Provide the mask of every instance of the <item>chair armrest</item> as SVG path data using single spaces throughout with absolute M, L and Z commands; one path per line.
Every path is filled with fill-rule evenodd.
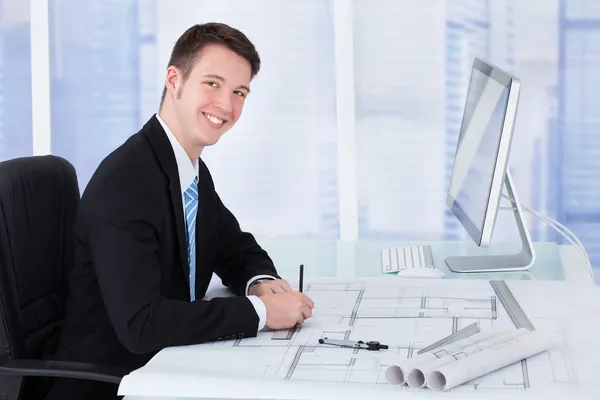
M 119 384 L 124 376 L 130 372 L 126 368 L 99 365 L 87 363 L 62 361 L 44 360 L 9 360 L 0 366 L 0 375 L 25 376 L 53 377 L 64 378 L 71 378 L 98 381 Z

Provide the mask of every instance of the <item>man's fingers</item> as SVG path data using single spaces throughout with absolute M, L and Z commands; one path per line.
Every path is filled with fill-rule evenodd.
M 276 281 L 283 290 L 284 291 L 289 292 L 293 292 L 293 290 L 288 281 L 286 280 L 279 280 L 277 281 Z
M 301 299 L 310 309 L 314 308 L 314 302 L 307 296 L 302 293 L 297 293 L 299 294 Z
M 298 292 L 293 292 L 294 295 L 298 298 L 311 309 L 314 308 L 314 302 L 309 297 L 302 293 Z
M 305 320 L 311 318 L 312 316 L 312 312 L 310 308 L 305 306 L 303 307 L 302 308 L 302 313 L 303 317 Z
M 269 291 L 269 293 L 273 293 L 275 294 L 287 292 L 292 292 L 293 290 L 287 281 L 279 279 L 280 280 L 276 280 L 266 283 L 264 283 Z
M 284 291 L 278 283 L 274 282 L 267 282 L 269 283 L 265 283 L 265 284 L 270 291 L 271 292 L 276 294 L 279 293 L 283 293 Z

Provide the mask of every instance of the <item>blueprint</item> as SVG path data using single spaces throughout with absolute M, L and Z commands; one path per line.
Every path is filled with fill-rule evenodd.
M 417 356 L 417 351 L 475 322 L 479 323 L 482 331 L 514 331 L 518 328 L 513 313 L 507 311 L 489 282 L 481 280 L 453 280 L 399 279 L 393 275 L 374 278 L 323 278 L 305 281 L 304 291 L 315 303 L 313 317 L 300 326 L 288 330 L 259 332 L 257 337 L 165 349 L 155 356 L 147 365 L 124 378 L 118 393 L 143 395 L 160 393 L 171 396 L 198 395 L 234 398 L 298 398 L 299 390 L 308 398 L 334 398 L 327 393 L 346 393 L 343 397 L 374 396 L 395 398 L 401 392 L 420 392 L 428 389 L 414 389 L 406 385 L 391 385 L 386 378 L 388 368 Z M 525 310 L 531 323 L 551 339 L 552 346 L 537 354 L 451 388 L 448 393 L 516 394 L 538 389 L 555 393 L 565 389 L 571 390 L 578 379 L 567 341 L 568 326 L 564 316 L 570 307 L 553 307 L 552 313 L 528 297 Z M 373 351 L 345 348 L 319 343 L 322 337 L 358 341 L 378 341 L 389 346 L 386 350 Z M 532 282 L 516 282 L 518 297 L 531 293 Z M 536 283 L 538 292 L 554 292 L 553 288 L 542 288 Z M 216 385 L 211 394 L 210 383 Z

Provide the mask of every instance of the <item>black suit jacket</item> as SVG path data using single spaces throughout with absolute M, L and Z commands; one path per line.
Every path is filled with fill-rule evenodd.
M 153 116 L 138 133 L 131 137 L 100 164 L 82 196 L 74 229 L 75 243 L 75 265 L 69 275 L 65 323 L 58 351 L 53 358 L 125 366 L 132 370 L 142 366 L 158 351 L 168 346 L 187 345 L 222 339 L 233 339 L 256 336 L 259 318 L 251 302 L 243 293 L 248 280 L 257 275 L 265 274 L 279 277 L 270 258 L 259 246 L 252 235 L 242 231 L 236 219 L 221 201 L 215 190 L 211 176 L 205 164 L 199 159 L 199 201 L 196 226 L 196 301 L 190 303 L 186 230 L 177 165 L 171 145 L 157 118 Z M 205 294 L 214 271 L 237 296 L 206 301 L 200 300 Z M 74 399 L 72 390 L 79 389 L 92 392 L 78 392 L 78 396 L 100 395 L 100 385 L 82 381 L 76 382 L 58 380 L 54 386 Z M 116 393 L 116 386 L 105 387 L 106 393 Z

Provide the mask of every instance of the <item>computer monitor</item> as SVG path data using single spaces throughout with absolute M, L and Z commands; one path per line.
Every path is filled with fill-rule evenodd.
M 446 263 L 451 270 L 457 272 L 475 272 L 520 271 L 529 269 L 535 261 L 535 255 L 532 243 L 524 222 L 521 208 L 508 167 L 508 163 L 518 105 L 520 86 L 519 79 L 491 64 L 479 59 L 475 59 L 472 66 L 471 73 L 447 197 L 447 205 L 478 247 L 487 247 L 491 242 L 504 186 L 508 193 L 507 198 L 511 201 L 521 241 L 523 246 L 519 254 L 452 256 L 447 258 Z

